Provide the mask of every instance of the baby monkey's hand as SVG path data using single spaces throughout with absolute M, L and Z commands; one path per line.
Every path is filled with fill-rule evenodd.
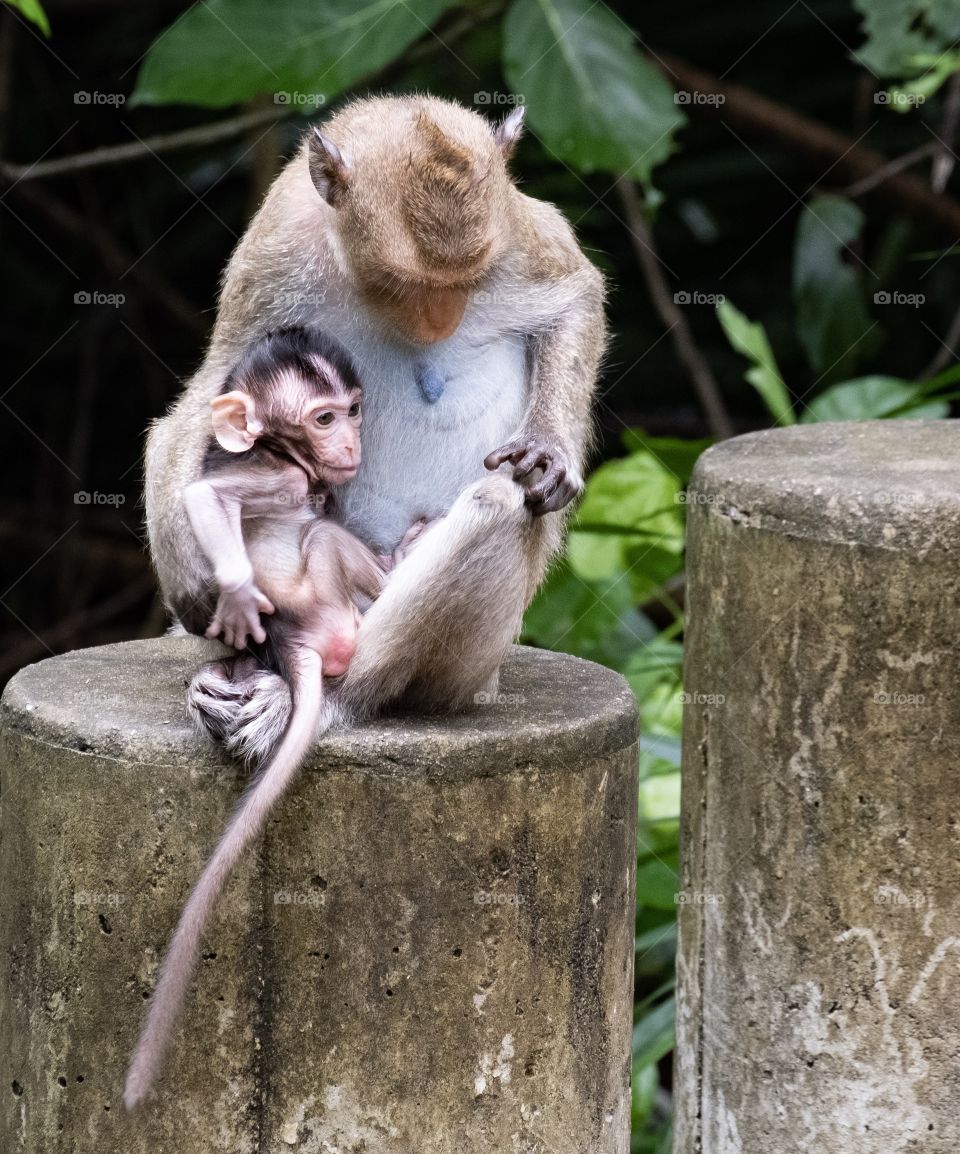
M 224 642 L 237 649 L 243 649 L 247 644 L 248 636 L 261 645 L 267 638 L 260 620 L 260 613 L 272 614 L 276 610 L 270 601 L 254 584 L 250 579 L 234 590 L 221 590 L 213 618 L 205 634 L 209 638 L 215 638 L 222 633 Z

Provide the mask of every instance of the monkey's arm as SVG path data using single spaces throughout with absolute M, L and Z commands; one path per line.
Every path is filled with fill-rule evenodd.
M 485 458 L 486 468 L 495 469 L 508 460 L 514 466 L 513 475 L 519 481 L 536 469 L 543 471 L 539 479 L 527 487 L 527 501 L 535 517 L 561 509 L 582 492 L 584 461 L 592 439 L 591 407 L 598 372 L 606 341 L 603 277 L 583 255 L 567 222 L 553 206 L 523 198 L 527 222 L 535 228 L 536 244 L 527 241 L 525 259 L 537 280 L 527 288 L 538 289 L 562 302 L 557 318 L 532 335 L 532 395 L 522 426 L 512 439 Z
M 217 480 L 201 479 L 188 486 L 183 496 L 191 525 L 201 549 L 213 567 L 219 593 L 216 610 L 205 635 L 213 639 L 222 633 L 226 644 L 242 649 L 247 643 L 248 636 L 260 644 L 267 638 L 260 620 L 260 613 L 274 613 L 274 606 L 255 585 L 253 570 L 244 545 L 241 525 L 243 504 L 241 494 L 234 488 Z

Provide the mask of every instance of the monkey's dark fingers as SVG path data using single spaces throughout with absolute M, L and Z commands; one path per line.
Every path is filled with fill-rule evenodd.
M 531 505 L 539 505 L 554 493 L 558 487 L 566 480 L 567 472 L 565 465 L 551 461 L 544 469 L 543 474 L 539 480 L 526 488 L 526 502 Z
M 524 477 L 538 467 L 544 470 L 544 479 L 556 466 L 553 455 L 547 450 L 540 446 L 535 446 L 521 456 L 519 460 L 514 462 L 514 479 L 518 480 Z
M 504 462 L 509 461 L 515 463 L 526 454 L 530 447 L 528 443 L 510 442 L 487 455 L 484 461 L 484 466 L 489 470 L 494 470 L 500 467 Z
M 531 511 L 534 516 L 541 516 L 547 513 L 559 511 L 582 493 L 583 485 L 578 479 L 572 478 L 565 472 L 552 491 L 545 494 L 542 499 L 530 502 L 530 496 L 538 486 L 534 486 L 528 493 L 528 502 L 531 507 Z
M 532 514 L 538 517 L 547 513 L 559 511 L 580 495 L 581 487 L 565 480 L 552 494 L 539 504 L 531 507 Z

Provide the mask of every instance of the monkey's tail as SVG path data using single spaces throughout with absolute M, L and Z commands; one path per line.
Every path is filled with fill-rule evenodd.
M 127 1110 L 134 1110 L 146 1097 L 160 1069 L 178 1015 L 185 998 L 205 927 L 238 860 L 261 833 L 271 811 L 295 778 L 316 737 L 322 715 L 323 698 L 321 658 L 313 651 L 304 649 L 299 651 L 292 673 L 294 704 L 289 724 L 273 758 L 248 788 L 186 903 L 164 959 L 145 1022 L 127 1072 L 123 1098 Z

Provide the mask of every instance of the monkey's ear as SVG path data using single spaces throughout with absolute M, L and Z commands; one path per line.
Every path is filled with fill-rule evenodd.
M 213 413 L 213 429 L 216 439 L 222 448 L 233 453 L 242 453 L 252 448 L 262 430 L 262 424 L 257 420 L 253 401 L 246 393 L 237 390 L 218 396 L 209 402 Z
M 314 126 L 309 137 L 309 168 L 312 182 L 325 201 L 335 207 L 339 204 L 348 187 L 351 171 L 351 166 L 349 160 L 334 143 Z
M 525 115 L 525 106 L 521 104 L 516 107 L 503 121 L 498 124 L 494 130 L 494 138 L 503 155 L 507 159 L 511 156 L 522 134 Z

